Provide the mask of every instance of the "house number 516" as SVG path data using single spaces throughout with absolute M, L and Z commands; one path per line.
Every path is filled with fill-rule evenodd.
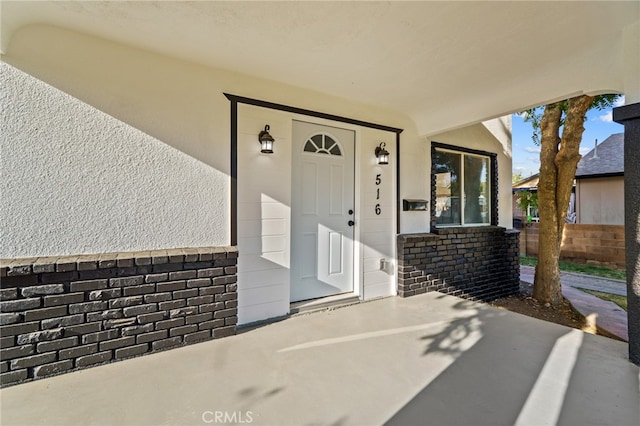
M 381 174 L 377 174 L 375 179 L 375 183 L 377 187 L 376 190 L 376 200 L 380 199 L 380 186 L 382 181 L 381 178 Z M 381 210 L 380 203 L 375 204 L 375 212 L 376 216 L 381 214 Z

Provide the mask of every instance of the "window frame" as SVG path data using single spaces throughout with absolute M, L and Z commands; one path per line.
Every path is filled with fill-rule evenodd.
M 442 229 L 498 226 L 498 171 L 497 154 L 490 152 L 446 144 L 433 141 L 431 143 L 431 203 L 430 224 L 432 230 Z M 437 224 L 436 209 L 436 184 L 437 180 L 435 170 L 436 172 L 435 155 L 436 151 L 450 152 L 456 154 L 484 157 L 488 159 L 489 169 L 489 176 L 488 180 L 489 184 L 490 205 L 488 211 L 490 216 L 489 223 L 453 224 L 449 225 L 445 224 Z M 461 161 L 462 179 L 464 179 L 464 162 Z M 461 200 L 464 200 L 464 194 L 462 191 L 460 195 Z M 464 203 L 461 207 L 461 211 L 464 211 Z M 465 187 L 462 184 L 461 188 Z

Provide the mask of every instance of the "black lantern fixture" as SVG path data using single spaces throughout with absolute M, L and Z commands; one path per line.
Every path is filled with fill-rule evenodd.
M 377 159 L 379 165 L 387 165 L 389 161 L 389 153 L 385 148 L 386 145 L 385 142 L 381 142 L 379 146 L 375 148 L 375 155 Z
M 273 145 L 274 139 L 269 133 L 270 127 L 268 124 L 264 126 L 264 130 L 259 133 L 259 142 L 261 145 L 261 153 L 272 154 L 273 152 Z

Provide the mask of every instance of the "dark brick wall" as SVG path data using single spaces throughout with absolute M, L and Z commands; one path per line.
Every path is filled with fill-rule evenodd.
M 397 241 L 398 247 L 398 293 L 401 298 L 431 291 L 437 291 L 468 299 L 488 301 L 500 297 L 518 293 L 519 287 L 519 256 L 518 231 L 495 226 L 475 227 L 440 228 L 433 233 L 399 235 Z
M 624 140 L 625 198 L 624 202 L 625 210 L 625 240 L 627 283 L 629 353 L 630 361 L 640 366 L 640 241 L 637 237 L 640 233 L 640 179 L 640 140 L 640 102 L 637 102 L 613 109 L 613 120 L 624 125 Z
M 237 251 L 234 246 L 191 249 L 161 250 L 146 252 L 4 260 L 0 260 L 0 384 L 4 386 L 184 345 L 235 334 L 237 319 Z

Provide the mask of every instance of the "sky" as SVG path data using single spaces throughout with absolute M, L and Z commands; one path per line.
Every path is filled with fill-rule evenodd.
M 515 113 L 512 117 L 512 144 L 513 166 L 513 175 L 519 173 L 525 178 L 530 176 L 539 172 L 539 167 L 540 163 L 539 159 L 540 147 L 536 146 L 532 139 L 533 130 L 530 124 L 525 122 L 521 116 Z M 584 155 L 594 148 L 596 138 L 600 144 L 609 136 L 616 133 L 621 133 L 625 130 L 623 126 L 612 121 L 612 109 L 602 110 L 592 109 L 587 114 L 587 119 L 584 124 L 585 129 L 580 149 L 580 153 Z M 619 106 L 624 105 L 624 97 L 620 97 L 614 106 Z

